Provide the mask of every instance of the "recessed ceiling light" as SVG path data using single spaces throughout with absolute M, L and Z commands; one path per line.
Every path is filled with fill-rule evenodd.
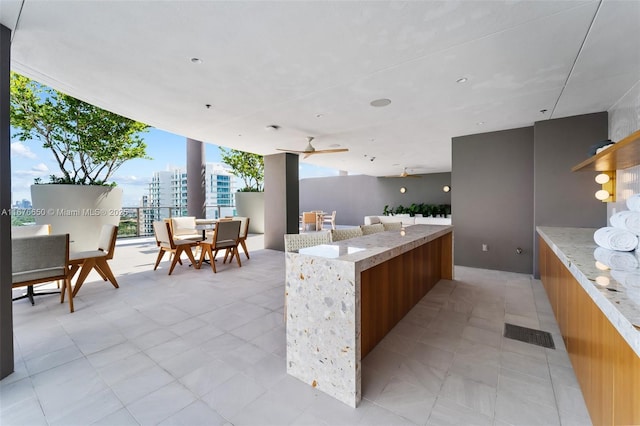
M 190 59 L 192 63 L 197 64 L 201 64 L 202 62 L 202 60 L 196 57 L 193 57 Z
M 380 98 L 382 99 L 377 99 L 370 102 L 370 105 L 374 107 L 383 107 L 388 106 L 391 102 L 391 100 L 384 98 Z
M 542 109 L 539 111 L 543 114 L 544 114 L 549 110 L 545 109 Z
M 476 125 L 481 126 L 485 124 L 483 121 L 479 121 L 481 122 L 477 122 Z
M 281 127 L 277 125 L 269 125 L 265 127 L 266 130 L 271 131 L 276 131 Z
M 318 114 L 316 114 L 316 118 L 321 118 L 325 115 L 320 113 Z
M 464 77 L 457 79 L 456 82 L 459 83 L 464 83 L 468 81 L 469 80 L 465 77 Z

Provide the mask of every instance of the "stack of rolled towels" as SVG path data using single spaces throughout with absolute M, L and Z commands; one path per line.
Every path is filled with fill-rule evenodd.
M 594 252 L 595 259 L 609 267 L 613 278 L 628 289 L 628 295 L 640 303 L 640 194 L 635 194 L 628 199 L 626 203 L 629 210 L 615 213 L 610 219 L 611 226 L 598 229 L 594 234 L 594 240 L 599 246 Z
M 611 216 L 610 221 L 611 226 L 598 229 L 594 234 L 594 240 L 599 246 L 609 250 L 628 252 L 638 249 L 640 230 L 640 194 L 635 194 L 628 199 L 626 203 L 629 210 L 618 212 Z

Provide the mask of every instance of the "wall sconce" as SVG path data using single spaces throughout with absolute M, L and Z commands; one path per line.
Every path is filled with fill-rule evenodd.
M 598 174 L 595 178 L 595 180 L 597 183 L 602 185 L 602 189 L 597 191 L 595 194 L 596 199 L 600 200 L 603 202 L 615 202 L 615 192 L 616 188 L 615 181 L 615 171 L 606 171 Z
M 400 190 L 400 192 L 404 194 L 405 192 L 406 194 L 407 189 L 406 191 L 406 187 L 401 187 Z
M 443 192 L 447 193 L 451 191 L 451 187 L 449 185 L 445 185 L 445 187 L 444 185 L 442 189 L 443 191 Z

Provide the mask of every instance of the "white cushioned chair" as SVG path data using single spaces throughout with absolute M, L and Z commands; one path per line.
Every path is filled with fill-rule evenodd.
M 196 229 L 196 220 L 195 216 L 185 216 L 183 217 L 174 217 L 170 219 L 171 229 L 172 235 L 174 239 L 194 239 L 192 240 L 202 239 L 202 232 Z

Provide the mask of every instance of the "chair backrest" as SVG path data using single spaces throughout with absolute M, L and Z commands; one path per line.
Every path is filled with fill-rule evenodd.
M 154 221 L 153 226 L 154 232 L 158 246 L 169 248 L 175 248 L 171 235 L 170 224 L 164 221 Z
M 69 262 L 69 234 L 57 234 L 53 235 L 41 235 L 12 239 L 12 285 L 28 282 L 45 282 L 60 279 L 67 276 L 68 271 L 67 266 Z
M 370 225 L 361 225 L 360 227 L 363 233 L 363 235 L 368 235 L 373 234 L 379 232 L 384 232 L 385 230 L 383 224 L 379 223 L 380 224 Z
M 284 234 L 285 252 L 296 252 L 300 249 L 323 244 L 327 244 L 331 242 L 331 236 L 329 232 L 316 232 L 318 233 L 300 234 Z
M 316 222 L 316 213 L 314 212 L 303 212 L 303 224 L 315 224 Z
M 113 258 L 113 255 L 117 238 L 118 227 L 114 225 L 108 224 L 103 224 L 100 235 L 98 241 L 98 250 L 108 253 L 107 260 Z
M 241 222 L 239 239 L 244 239 L 247 237 L 250 219 L 251 218 L 245 217 L 233 217 L 233 220 L 239 221 Z
M 14 226 L 11 227 L 11 238 L 22 238 L 31 236 L 46 235 L 51 234 L 51 224 L 45 224 L 43 225 Z
M 171 230 L 173 237 L 178 238 L 185 235 L 189 235 L 198 234 L 198 230 L 196 228 L 196 220 L 195 216 L 185 216 L 183 217 L 175 217 L 171 218 Z
M 394 222 L 390 223 L 384 223 L 382 224 L 384 228 L 385 231 L 401 231 L 403 226 L 402 222 Z
M 213 241 L 216 248 L 233 246 L 236 245 L 239 239 L 241 221 L 231 220 L 226 221 L 222 221 L 218 222 L 214 231 Z
M 335 242 L 336 241 L 340 241 L 352 238 L 359 237 L 363 235 L 362 229 L 359 227 L 354 227 L 350 228 L 340 229 L 331 230 L 330 233 L 331 237 L 331 241 Z

